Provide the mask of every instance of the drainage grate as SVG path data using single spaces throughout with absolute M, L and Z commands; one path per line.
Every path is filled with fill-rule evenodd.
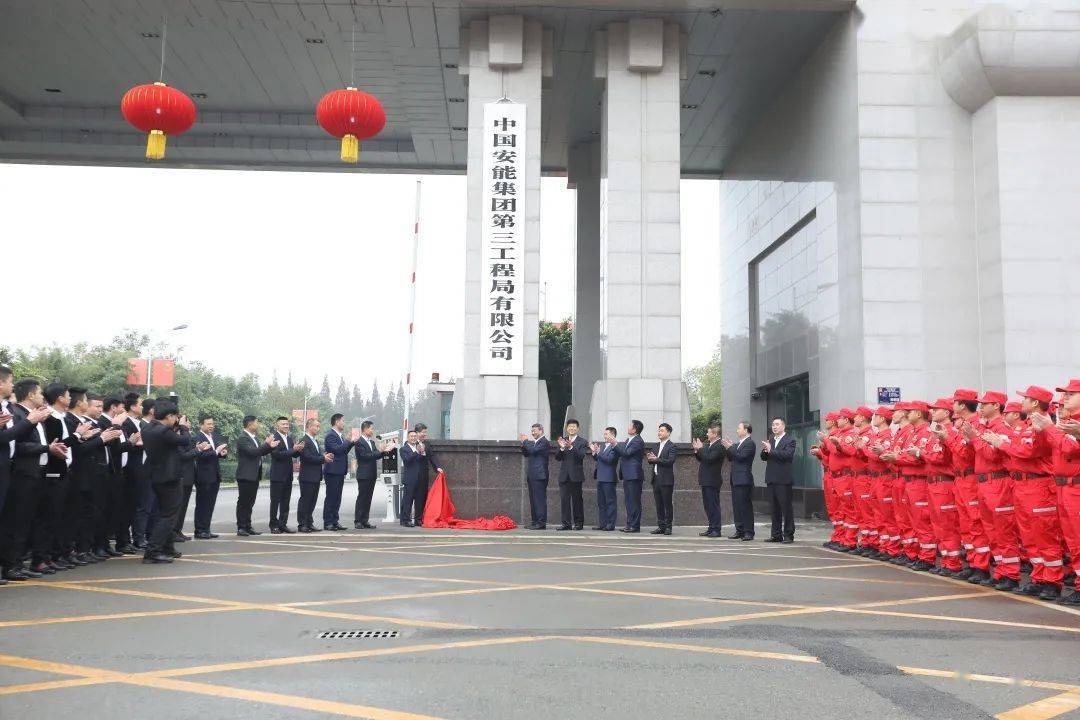
M 346 631 L 320 631 L 317 635 L 317 639 L 371 639 L 394 638 L 398 637 L 398 631 L 388 630 L 348 630 Z

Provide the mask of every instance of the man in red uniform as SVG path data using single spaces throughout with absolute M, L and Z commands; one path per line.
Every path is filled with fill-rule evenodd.
M 872 430 L 868 422 L 873 414 L 868 408 L 861 406 L 852 412 L 853 430 L 850 435 L 850 439 L 840 445 L 841 452 L 848 456 L 851 469 L 855 472 L 853 490 L 858 527 L 858 541 L 859 547 L 856 554 L 876 558 L 878 554 L 878 522 L 872 487 L 872 482 L 868 472 L 868 462 L 863 450 L 867 447 Z
M 894 411 L 886 406 L 880 406 L 874 411 L 871 421 L 873 430 L 870 441 L 863 449 L 872 483 L 872 490 L 877 507 L 879 550 L 878 559 L 890 560 L 899 556 L 901 552 L 900 535 L 896 519 L 893 489 L 894 471 L 873 452 L 872 448 L 877 445 L 887 448 L 892 447 L 893 433 L 890 424 Z
M 845 445 L 853 445 L 855 441 L 854 432 L 851 423 L 854 413 L 850 409 L 844 408 L 837 413 L 837 432 L 828 438 L 830 445 L 830 467 L 835 471 L 834 478 L 836 496 L 840 502 L 840 514 L 844 524 L 844 531 L 840 551 L 850 552 L 856 549 L 859 528 L 854 499 L 854 486 L 855 472 L 851 467 L 850 456 L 843 453 L 841 447 Z
M 827 438 L 836 432 L 836 421 L 837 415 L 834 411 L 826 414 L 824 431 L 817 432 L 820 443 L 811 447 L 809 452 L 821 462 L 823 469 L 823 494 L 827 513 L 833 526 L 833 530 L 829 540 L 822 544 L 829 549 L 838 549 L 844 533 L 844 525 L 840 512 L 840 503 L 836 496 L 834 472 L 831 468 L 831 444 Z
M 928 418 L 930 406 L 920 400 L 907 403 L 909 421 L 911 429 L 906 441 L 899 450 L 882 454 L 881 459 L 900 465 L 912 524 L 918 545 L 917 560 L 910 565 L 912 569 L 926 571 L 934 567 L 937 551 L 937 544 L 932 525 L 927 480 L 927 467 L 924 456 L 934 439 L 930 432 Z
M 1056 487 L 1053 478 L 1053 451 L 1045 432 L 1038 432 L 1028 423 L 1022 420 L 1015 425 L 1011 434 L 984 433 L 984 440 L 1006 455 L 1007 467 L 1011 474 L 1016 518 L 1020 536 L 1032 565 L 1030 581 L 1014 591 L 1049 601 L 1059 600 L 1063 576 L 1062 534 L 1058 516 Z M 1036 415 L 1045 416 L 1049 425 L 1048 409 L 1053 396 L 1050 390 L 1037 386 L 1030 386 L 1019 393 L 1023 399 L 1019 406 L 1020 412 L 1029 417 Z
M 955 577 L 962 572 L 962 547 L 958 509 L 954 488 L 954 462 L 947 436 L 951 430 L 951 417 L 953 402 L 951 398 L 940 398 L 930 406 L 932 423 L 930 429 L 933 439 L 926 447 L 923 457 L 927 470 L 927 481 L 933 530 L 937 540 L 940 563 L 938 567 L 929 571 L 934 574 Z
M 887 468 L 886 473 L 892 473 L 893 509 L 901 553 L 889 561 L 894 564 L 909 565 L 918 561 L 918 545 L 911 517 L 911 510 L 907 496 L 905 480 L 900 468 L 895 461 L 895 457 L 908 441 L 913 430 L 908 419 L 909 404 L 905 402 L 897 402 L 893 409 L 892 439 L 890 443 L 885 437 L 876 445 L 871 447 L 871 451 L 881 457 Z M 885 454 L 891 455 L 892 459 L 886 459 Z
M 1057 388 L 1063 395 L 1056 426 L 1046 415 L 1039 413 L 1031 415 L 1031 423 L 1036 433 L 1045 436 L 1045 441 L 1052 447 L 1052 464 L 1057 494 L 1058 516 L 1074 573 L 1080 576 L 1080 440 L 1080 379 L 1071 379 L 1067 386 Z M 1070 606 L 1080 606 L 1080 588 L 1062 597 L 1058 603 Z
M 974 448 L 966 437 L 956 427 L 966 422 L 977 422 L 978 393 L 974 390 L 961 388 L 955 391 L 952 399 L 955 424 L 949 429 L 946 439 L 952 453 L 954 470 L 954 490 L 961 536 L 966 553 L 968 568 L 954 576 L 974 584 L 990 579 L 990 541 L 988 531 L 984 528 L 981 514 L 977 480 L 974 467 L 975 463 Z
M 1004 468 L 1004 454 L 982 437 L 984 433 L 1001 435 L 1011 433 L 1011 429 L 1003 420 L 1001 412 L 1007 401 L 1007 395 L 997 391 L 985 391 L 978 401 L 979 420 L 973 422 L 965 421 L 959 429 L 973 447 L 975 455 L 975 467 L 983 525 L 989 532 L 994 563 L 991 577 L 979 583 L 1003 591 L 1010 591 L 1019 586 L 1020 570 L 1020 556 L 1014 510 L 1012 480 Z

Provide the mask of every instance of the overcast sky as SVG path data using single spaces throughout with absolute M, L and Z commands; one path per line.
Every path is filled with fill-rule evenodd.
M 4 210 L 3 243 L 9 259 L 35 258 L 42 263 L 34 273 L 8 271 L 10 296 L 34 295 L 36 312 L 5 312 L 0 344 L 18 347 L 77 342 L 106 343 L 126 328 L 160 332 L 185 322 L 190 328 L 174 334 L 158 332 L 187 361 L 197 360 L 225 374 L 257 373 L 262 381 L 306 378 L 317 388 L 326 372 L 334 388 L 340 376 L 368 391 L 376 376 L 383 387 L 405 377 L 409 278 L 416 175 L 77 167 L 0 164 Z M 424 176 L 416 310 L 415 378 L 424 383 L 435 370 L 447 378 L 460 374 L 463 363 L 465 176 Z M 708 361 L 719 337 L 719 195 L 716 181 L 682 181 L 683 369 Z M 574 240 L 574 191 L 566 189 L 564 177 L 541 181 L 541 280 L 546 283 L 545 319 L 558 320 L 573 314 L 572 267 Z M 177 279 L 185 292 L 170 302 L 153 301 L 142 286 L 152 287 L 168 275 Z M 84 278 L 80 288 L 95 297 L 81 312 L 71 313 L 76 274 Z

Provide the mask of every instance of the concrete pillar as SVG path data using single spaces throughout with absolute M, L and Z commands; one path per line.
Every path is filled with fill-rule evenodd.
M 513 439 L 535 422 L 551 423 L 546 384 L 538 378 L 538 362 L 541 130 L 541 90 L 543 78 L 551 73 L 551 33 L 545 33 L 540 23 L 517 15 L 494 15 L 486 19 L 473 20 L 462 31 L 459 72 L 467 76 L 469 137 L 467 160 L 467 193 L 465 357 L 463 377 L 457 380 L 451 414 L 451 438 L 456 439 L 488 440 Z M 525 268 L 518 278 L 524 282 L 525 311 L 518 328 L 524 333 L 523 375 L 480 376 L 480 339 L 483 296 L 481 287 L 486 262 L 482 256 L 482 193 L 486 179 L 482 177 L 481 134 L 488 130 L 483 126 L 484 105 L 504 98 L 526 105 L 525 142 L 517 148 L 525 157 L 524 192 L 518 194 L 525 220 Z
M 655 437 L 655 425 L 665 421 L 673 426 L 673 440 L 688 441 L 691 433 L 688 397 L 681 379 L 680 217 L 680 101 L 681 39 L 679 26 L 652 17 L 612 23 L 596 37 L 596 76 L 606 82 L 602 111 L 600 208 L 601 288 L 601 338 L 604 361 L 604 378 L 595 384 L 591 399 L 591 428 L 613 425 L 622 431 L 634 417 L 645 424 L 647 438 Z
M 569 154 L 568 187 L 576 190 L 576 289 L 573 338 L 572 384 L 572 400 L 566 416 L 578 418 L 582 425 L 581 432 L 587 437 L 600 437 L 602 427 L 593 432 L 590 421 L 590 401 L 594 385 L 603 378 L 603 362 L 600 339 L 601 289 L 600 229 L 600 142 L 591 142 L 572 147 Z

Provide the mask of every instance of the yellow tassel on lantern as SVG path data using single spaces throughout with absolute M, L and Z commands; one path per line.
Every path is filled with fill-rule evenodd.
M 167 139 L 165 133 L 159 130 L 151 130 L 148 136 L 146 154 L 146 159 L 157 160 L 164 158 Z
M 359 152 L 359 142 L 357 137 L 351 134 L 347 134 L 342 137 L 340 159 L 345 162 L 357 163 Z

